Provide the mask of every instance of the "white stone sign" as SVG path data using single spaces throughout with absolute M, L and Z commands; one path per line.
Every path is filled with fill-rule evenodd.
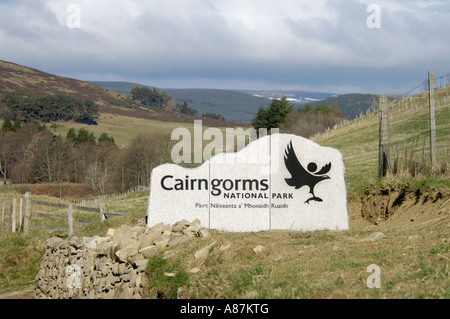
M 273 134 L 254 141 L 238 152 L 218 154 L 195 169 L 183 168 L 174 164 L 165 164 L 157 167 L 152 171 L 148 209 L 148 226 L 151 227 L 159 223 L 172 224 L 184 219 L 189 220 L 199 219 L 203 227 L 232 232 L 245 232 L 269 230 L 295 230 L 302 231 L 325 230 L 348 230 L 347 196 L 344 177 L 345 170 L 341 154 L 338 150 L 321 146 L 307 139 L 289 134 Z

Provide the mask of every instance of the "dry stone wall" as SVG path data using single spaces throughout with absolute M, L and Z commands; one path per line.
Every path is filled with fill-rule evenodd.
M 190 240 L 195 237 L 209 237 L 209 230 L 201 228 L 199 220 L 191 222 L 184 220 L 171 225 L 158 224 L 151 228 L 140 226 L 129 226 L 123 225 L 116 229 L 109 229 L 105 237 L 87 237 L 64 239 L 54 237 L 46 241 L 47 247 L 36 278 L 35 297 L 41 299 L 141 299 L 147 279 L 145 272 L 149 259 L 165 249 Z

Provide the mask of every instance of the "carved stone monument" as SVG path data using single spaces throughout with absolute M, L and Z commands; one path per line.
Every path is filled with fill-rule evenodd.
M 289 134 L 273 134 L 254 141 L 238 152 L 218 154 L 198 167 L 190 169 L 171 164 L 165 164 L 157 167 L 152 171 L 148 209 L 148 226 L 151 227 L 159 223 L 172 224 L 183 219 L 190 220 L 199 219 L 203 227 L 232 232 L 246 232 L 270 230 L 295 230 L 302 231 L 325 230 L 348 230 L 347 196 L 344 177 L 345 170 L 341 154 L 338 150 L 321 146 L 307 139 Z

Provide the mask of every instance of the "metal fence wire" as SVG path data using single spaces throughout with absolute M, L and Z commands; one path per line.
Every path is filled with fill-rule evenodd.
M 388 130 L 389 140 L 388 147 L 390 160 L 388 171 L 397 175 L 403 173 L 412 175 L 427 174 L 431 172 L 447 175 L 449 174 L 450 136 L 450 74 L 445 75 L 434 79 L 434 73 L 430 72 L 430 78 L 401 96 L 390 96 L 388 100 Z M 430 82 L 434 90 L 430 90 Z

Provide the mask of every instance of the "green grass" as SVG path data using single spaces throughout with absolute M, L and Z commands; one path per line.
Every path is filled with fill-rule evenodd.
M 318 141 L 319 145 L 331 147 L 338 149 L 342 154 L 345 167 L 345 178 L 348 191 L 358 190 L 364 187 L 368 181 L 376 180 L 378 172 L 378 124 L 373 124 L 359 129 L 351 130 L 335 136 L 331 136 L 330 138 Z
M 185 270 L 181 269 L 179 266 L 179 262 L 174 262 L 164 259 L 161 254 L 159 254 L 150 259 L 146 271 L 149 281 L 149 285 L 147 293 L 151 297 L 161 299 L 176 299 L 178 288 L 185 286 L 188 281 L 188 276 Z
M 39 269 L 40 262 L 42 258 L 45 248 L 45 239 L 34 236 L 28 236 L 24 237 L 21 233 L 16 233 L 0 232 L 0 292 L 7 292 L 21 289 L 34 284 L 35 277 Z

